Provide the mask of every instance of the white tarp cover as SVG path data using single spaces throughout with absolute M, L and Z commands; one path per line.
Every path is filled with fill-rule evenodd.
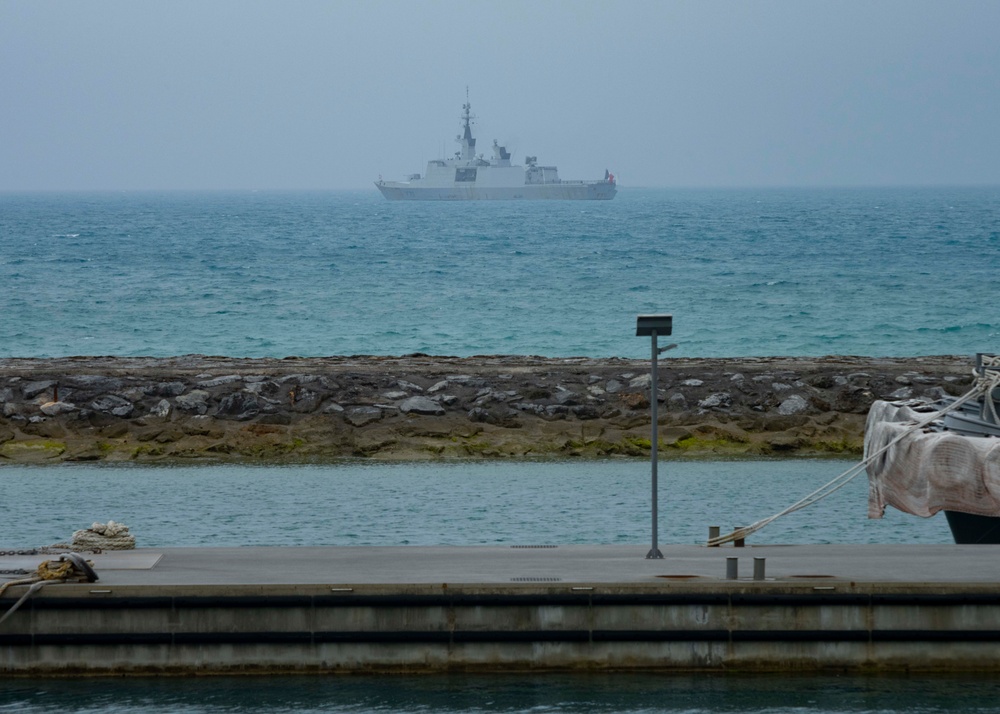
M 866 466 L 869 479 L 869 518 L 882 518 L 886 504 L 916 516 L 929 517 L 941 510 L 956 511 L 987 516 L 1000 516 L 1000 438 L 962 436 L 951 432 L 916 430 Z M 876 401 L 869 411 L 865 432 L 865 457 L 873 454 L 921 420 L 927 418 L 930 412 L 914 410 L 914 403 Z

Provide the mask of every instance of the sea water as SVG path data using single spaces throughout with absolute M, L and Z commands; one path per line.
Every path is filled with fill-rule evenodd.
M 661 190 L 625 188 L 610 202 L 388 202 L 375 191 L 292 193 L 0 193 L 0 356 L 135 355 L 165 356 L 194 353 L 260 357 L 424 353 L 440 355 L 517 354 L 645 357 L 649 342 L 633 337 L 637 313 L 673 312 L 678 357 L 851 354 L 887 357 L 1000 350 L 1000 313 L 995 309 L 996 266 L 1000 264 L 1000 188 Z

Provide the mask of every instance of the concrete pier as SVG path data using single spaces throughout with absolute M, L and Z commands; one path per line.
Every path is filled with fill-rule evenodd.
M 6 675 L 279 673 L 384 671 L 632 669 L 768 671 L 777 670 L 919 671 L 1000 671 L 1000 549 L 984 546 L 930 545 L 828 545 L 724 547 L 662 546 L 664 560 L 646 560 L 646 546 L 541 546 L 431 547 L 164 548 L 89 555 L 100 578 L 97 582 L 49 584 L 0 625 L 0 672 Z M 32 569 L 49 556 L 1 555 L 0 570 Z M 0 600 L 0 617 L 25 593 L 26 586 L 14 586 Z M 738 579 L 727 579 L 727 557 L 739 557 Z

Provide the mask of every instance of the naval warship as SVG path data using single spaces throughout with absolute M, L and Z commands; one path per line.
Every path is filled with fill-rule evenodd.
M 535 156 L 526 156 L 524 165 L 513 165 L 507 148 L 494 141 L 492 160 L 486 160 L 482 154 L 476 155 L 476 142 L 471 129 L 472 122 L 471 105 L 467 98 L 461 118 L 464 132 L 455 139 L 462 147 L 451 159 L 430 159 L 424 176 L 413 174 L 404 181 L 384 181 L 380 178 L 374 184 L 388 200 L 501 200 L 532 199 L 569 200 L 608 200 L 615 196 L 617 190 L 615 176 L 606 170 L 604 180 L 561 180 L 556 167 L 539 165 Z

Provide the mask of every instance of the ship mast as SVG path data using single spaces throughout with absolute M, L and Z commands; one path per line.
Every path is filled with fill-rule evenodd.
M 463 134 L 456 138 L 462 147 L 461 156 L 462 161 L 471 161 L 475 156 L 475 149 L 476 141 L 471 132 L 471 125 L 473 117 L 471 114 L 471 104 L 468 97 L 468 86 L 466 90 L 466 101 L 463 105 L 463 112 L 462 116 L 463 126 Z

